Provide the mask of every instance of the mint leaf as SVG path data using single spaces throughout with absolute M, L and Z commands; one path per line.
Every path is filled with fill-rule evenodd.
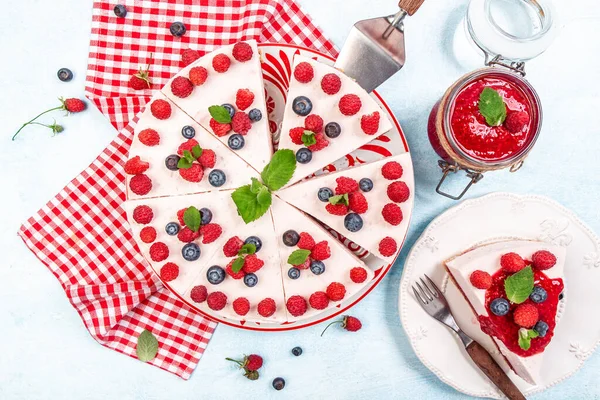
M 267 188 L 263 186 L 257 195 L 257 200 L 258 202 L 261 206 L 269 208 L 271 206 L 272 200 L 272 196 L 268 189 Z
M 270 204 L 261 204 L 258 200 L 257 195 L 251 191 L 251 185 L 245 185 L 235 190 L 231 196 L 237 208 L 238 214 L 241 216 L 245 223 L 249 223 L 258 219 L 267 212 Z
M 197 159 L 202 155 L 203 149 L 198 145 L 196 145 L 192 147 L 192 154 L 195 159 Z
M 242 246 L 238 253 L 238 256 L 241 256 L 246 254 L 251 255 L 251 254 L 255 254 L 256 250 L 256 246 L 252 243 L 247 243 Z
M 534 274 L 531 266 L 527 266 L 520 271 L 506 278 L 504 285 L 506 294 L 509 301 L 518 304 L 523 303 L 529 296 L 533 290 L 534 284 Z
M 157 354 L 159 343 L 155 336 L 148 330 L 144 330 L 138 337 L 136 348 L 136 353 L 139 360 L 143 362 L 147 362 L 153 360 Z
M 187 160 L 191 162 L 193 162 L 195 159 L 192 154 L 189 150 L 183 150 L 183 157 Z
M 341 204 L 343 204 L 347 206 L 349 205 L 349 197 L 347 193 L 346 194 L 340 195 L 336 195 L 332 196 L 329 198 L 329 202 L 334 205 Z
M 287 260 L 288 264 L 296 266 L 297 265 L 302 265 L 308 258 L 311 252 L 310 250 L 298 249 L 291 253 Z
M 278 190 L 287 184 L 292 177 L 296 167 L 296 159 L 293 151 L 288 149 L 283 149 L 275 152 L 270 162 L 266 165 L 261 174 L 262 181 L 270 190 L 274 191 Z
M 531 339 L 537 338 L 539 335 L 535 330 L 531 329 L 520 328 L 518 332 L 519 337 L 518 340 L 519 347 L 526 351 L 530 349 L 531 345 Z
M 239 257 L 235 259 L 232 265 L 232 269 L 234 273 L 236 273 L 240 271 L 243 268 L 244 264 L 244 259 L 245 258 Z
M 316 137 L 313 131 L 305 130 L 302 136 L 301 135 L 301 139 L 304 145 L 308 147 L 317 143 Z
M 216 120 L 217 122 L 222 123 L 231 123 L 232 119 L 231 120 L 231 116 L 225 107 L 218 105 L 213 105 L 208 108 L 208 110 L 212 118 Z
M 490 126 L 500 126 L 504 121 L 507 114 L 506 106 L 500 94 L 495 90 L 489 87 L 485 87 L 480 95 L 478 104 L 479 110 L 486 120 L 486 123 Z
M 177 167 L 181 169 L 190 169 L 193 164 L 192 162 L 187 159 L 183 157 L 178 161 Z
M 194 232 L 196 232 L 199 230 L 201 223 L 201 215 L 199 210 L 193 206 L 189 206 L 185 211 L 183 217 L 184 222 L 187 227 Z
M 258 194 L 259 192 L 264 186 L 259 180 L 253 177 L 252 179 L 251 177 L 251 186 L 250 186 L 252 194 L 253 193 Z

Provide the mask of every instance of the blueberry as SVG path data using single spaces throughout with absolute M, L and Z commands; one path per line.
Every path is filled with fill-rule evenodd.
M 224 269 L 219 266 L 215 265 L 210 267 L 207 271 L 207 279 L 211 284 L 216 285 L 222 283 L 225 278 L 225 273 Z
M 210 184 L 215 187 L 219 187 L 226 183 L 226 177 L 225 173 L 221 170 L 217 169 L 213 169 L 209 174 L 209 175 L 208 179 Z
M 181 22 L 173 22 L 170 27 L 170 31 L 173 36 L 180 37 L 186 33 L 186 29 L 185 25 Z
M 360 191 L 367 192 L 371 191 L 373 187 L 373 183 L 371 179 L 367 178 L 362 178 L 359 182 Z
M 187 139 L 191 139 L 194 138 L 195 134 L 195 129 L 191 126 L 187 125 L 183 127 L 181 132 L 183 137 Z
M 180 227 L 178 223 L 174 222 L 170 222 L 166 224 L 165 229 L 166 233 L 171 236 L 174 236 L 178 234 L 180 229 Z
M 502 298 L 495 298 L 490 304 L 490 309 L 492 313 L 498 316 L 503 316 L 505 315 L 509 312 L 510 306 L 507 300 Z
M 262 242 L 259 237 L 255 236 L 251 236 L 247 238 L 246 239 L 244 243 L 247 244 L 251 243 L 255 245 L 256 249 L 256 253 L 257 252 L 262 248 Z
M 299 278 L 300 276 L 300 271 L 298 268 L 294 267 L 293 267 L 288 270 L 288 276 L 289 278 L 294 280 Z
M 546 290 L 539 286 L 534 286 L 533 290 L 529 297 L 535 303 L 540 303 L 544 302 L 547 298 L 547 294 Z
M 310 271 L 316 275 L 319 275 L 325 272 L 325 265 L 322 261 L 318 260 L 312 260 L 310 264 Z
M 212 212 L 207 208 L 202 208 L 198 211 L 200 211 L 201 217 L 201 224 L 204 225 L 208 224 L 211 222 L 212 218 Z
M 312 152 L 310 149 L 306 148 L 300 148 L 296 153 L 296 161 L 302 164 L 306 164 L 309 163 L 312 159 Z
M 230 115 L 230 117 L 232 117 L 234 116 L 236 112 L 234 106 L 228 103 L 225 103 L 220 106 L 224 107 L 227 110 Z
M 564 294 L 565 293 L 561 292 L 558 297 L 559 301 L 563 299 L 564 298 Z
M 321 188 L 320 188 L 318 192 L 318 199 L 323 202 L 328 202 L 330 197 L 334 195 L 333 191 L 329 188 L 325 187 Z
M 166 168 L 172 171 L 176 171 L 179 169 L 177 165 L 178 165 L 180 158 L 178 155 L 174 154 L 167 156 L 165 160 L 165 164 Z
M 245 275 L 243 279 L 244 283 L 247 287 L 254 287 L 258 282 L 258 277 L 253 273 L 249 273 Z
M 258 109 L 254 108 L 256 109 L 251 109 L 248 114 L 249 117 L 251 121 L 256 122 L 261 120 L 262 118 L 262 112 Z
M 118 17 L 124 18 L 127 14 L 127 10 L 125 6 L 120 4 L 118 5 L 116 5 L 113 10 L 114 10 L 115 15 Z
M 330 138 L 337 138 L 341 133 L 341 128 L 339 124 L 335 122 L 331 122 L 325 125 L 325 135 Z
M 292 349 L 292 354 L 295 356 L 299 356 L 301 355 L 303 351 L 301 347 L 297 346 Z
M 307 97 L 303 96 L 299 96 L 294 99 L 292 104 L 293 110 L 296 114 L 301 116 L 305 116 L 309 115 L 312 109 L 312 102 Z
M 57 76 L 60 81 L 64 82 L 68 82 L 72 80 L 73 76 L 73 74 L 71 70 L 67 68 L 60 68 L 57 72 Z
M 540 337 L 545 337 L 549 328 L 548 324 L 546 322 L 539 320 L 533 328 L 533 330 L 537 332 L 538 333 Z
M 279 377 L 278 377 L 273 380 L 272 384 L 275 389 L 279 391 L 280 390 L 282 390 L 285 386 L 285 381 L 283 378 Z
M 299 239 L 299 234 L 295 231 L 293 230 L 289 230 L 283 233 L 283 242 L 286 246 L 291 247 L 295 246 L 298 243 Z
M 363 228 L 363 221 L 361 216 L 355 213 L 350 213 L 345 216 L 344 220 L 344 224 L 345 228 L 349 230 L 351 232 L 356 232 Z
M 243 136 L 239 134 L 234 134 L 229 137 L 228 141 L 228 145 L 231 149 L 236 150 L 243 148 L 245 144 L 245 140 Z
M 188 243 L 183 246 L 182 251 L 182 255 L 185 260 L 189 261 L 193 261 L 197 260 L 200 256 L 201 252 L 199 246 L 195 243 Z

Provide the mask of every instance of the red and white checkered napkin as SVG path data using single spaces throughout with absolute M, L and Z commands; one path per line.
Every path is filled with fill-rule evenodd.
M 138 335 L 145 329 L 152 331 L 160 343 L 158 355 L 150 363 L 186 379 L 190 378 L 217 324 L 196 314 L 162 286 L 141 255 L 132 237 L 121 205 L 125 198 L 125 178 L 123 171 L 136 120 L 135 116 L 150 98 L 153 91 L 135 92 L 127 87 L 129 77 L 141 66 L 151 61 L 152 90 L 159 89 L 180 67 L 180 51 L 188 46 L 204 53 L 220 46 L 241 40 L 256 39 L 260 42 L 294 43 L 335 55 L 335 47 L 292 0 L 219 1 L 169 0 L 126 0 L 127 17 L 118 19 L 113 12 L 114 2 L 94 1 L 92 34 L 86 92 L 89 97 L 120 132 L 116 139 L 99 155 L 97 159 L 36 214 L 25 222 L 19 232 L 25 243 L 56 276 L 93 337 L 103 345 L 133 357 Z M 188 31 L 182 38 L 175 38 L 168 31 L 172 21 L 183 21 Z

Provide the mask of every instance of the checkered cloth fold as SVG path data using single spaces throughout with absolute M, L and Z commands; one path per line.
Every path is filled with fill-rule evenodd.
M 136 337 L 145 329 L 150 330 L 159 340 L 159 354 L 149 363 L 189 380 L 217 324 L 195 313 L 163 287 L 141 255 L 132 237 L 121 205 L 125 199 L 125 179 L 123 168 L 131 142 L 137 114 L 156 90 L 181 68 L 180 55 L 183 48 L 193 48 L 203 54 L 220 46 L 242 40 L 255 39 L 261 42 L 293 43 L 335 55 L 336 50 L 298 5 L 291 0 L 219 1 L 165 0 L 122 0 L 128 11 L 126 18 L 117 18 L 113 12 L 114 2 L 94 1 L 92 32 L 86 90 L 87 97 L 105 114 L 120 132 L 114 141 L 82 172 L 41 209 L 21 226 L 19 233 L 25 243 L 56 277 L 94 339 L 105 346 L 135 358 Z M 128 88 L 128 79 L 139 67 L 151 63 L 152 88 L 139 93 Z M 182 38 L 175 38 L 168 32 L 172 21 L 182 21 L 188 30 Z

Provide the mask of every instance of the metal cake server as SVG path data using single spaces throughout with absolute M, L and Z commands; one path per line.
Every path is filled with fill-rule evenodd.
M 335 67 L 341 70 L 347 75 L 354 79 L 368 92 L 372 91 L 403 67 L 405 60 L 404 30 L 403 21 L 406 15 L 413 15 L 425 0 L 399 0 L 400 10 L 393 16 L 375 18 L 360 21 L 355 24 L 349 34 L 338 58 L 335 63 Z
M 446 300 L 444 295 L 427 275 L 424 275 L 426 281 L 420 277 L 420 284 L 417 280 L 412 288 L 415 296 L 424 310 L 431 316 L 451 329 L 456 332 L 463 343 L 467 352 L 473 361 L 492 382 L 511 400 L 525 400 L 524 396 L 484 347 L 464 333 L 457 325 Z

